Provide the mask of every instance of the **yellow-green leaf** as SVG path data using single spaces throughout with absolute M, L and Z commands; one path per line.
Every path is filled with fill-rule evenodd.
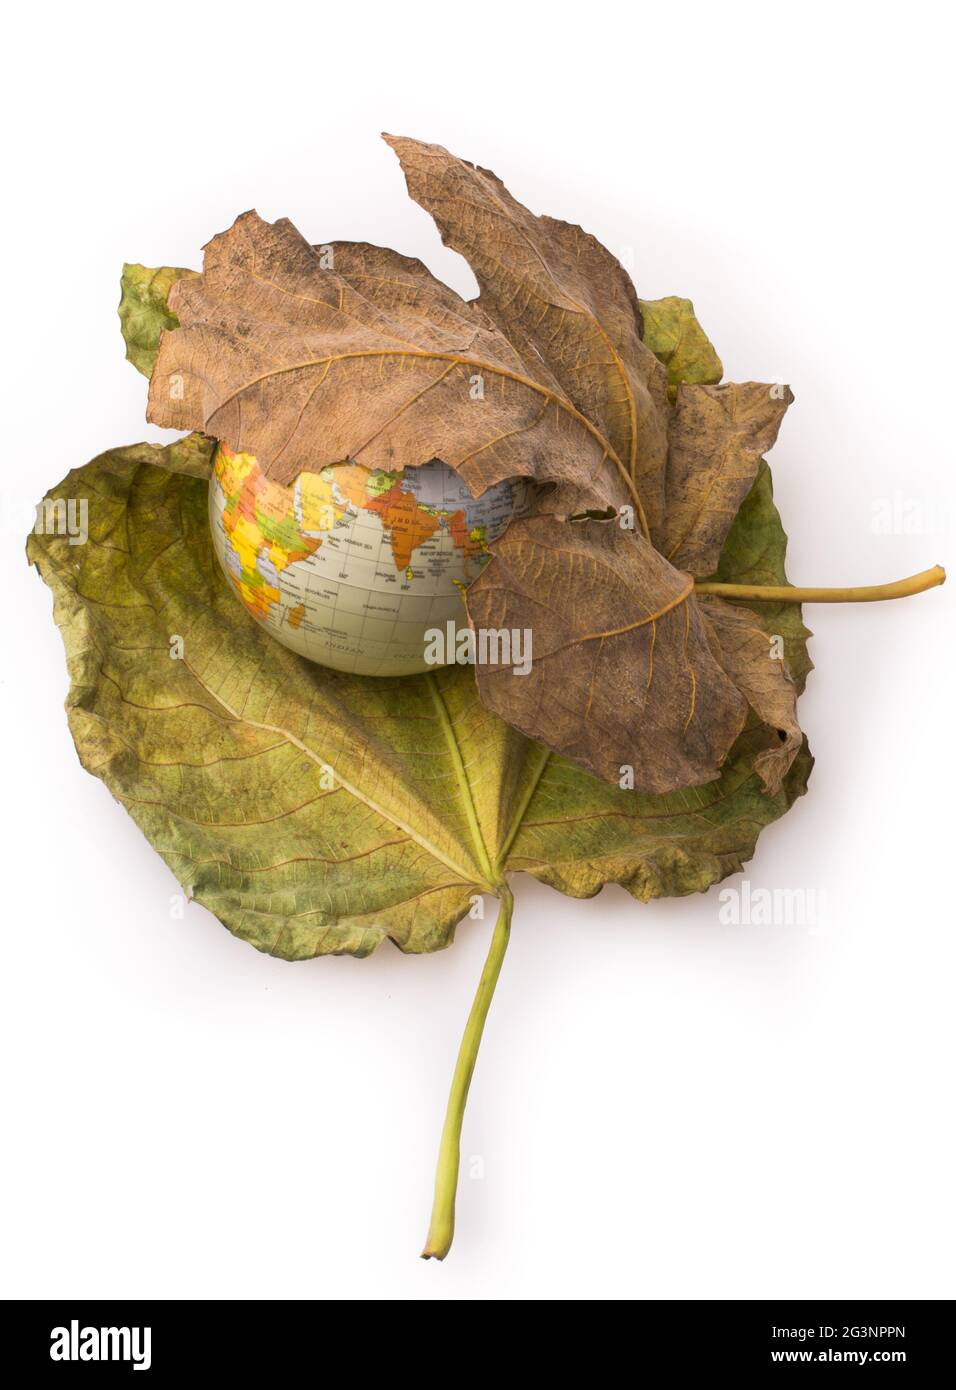
M 678 383 L 715 384 L 721 380 L 723 369 L 721 361 L 698 321 L 691 300 L 669 295 L 659 300 L 639 300 L 643 323 L 643 340 L 667 370 L 668 388 L 673 398 Z
M 52 495 L 88 505 L 87 543 L 56 534 L 31 535 L 28 554 L 52 590 L 70 671 L 69 721 L 81 761 L 122 802 L 191 896 L 212 910 L 230 930 L 267 952 L 294 960 L 327 953 L 367 954 L 387 937 L 407 952 L 431 951 L 447 944 L 478 893 L 499 891 L 506 874 L 523 870 L 573 896 L 590 896 L 605 882 L 618 882 L 638 899 L 703 890 L 749 858 L 761 827 L 778 817 L 805 788 L 811 758 L 803 748 L 775 796 L 765 795 L 753 763 L 765 745 L 764 730 L 747 728 L 716 782 L 657 797 L 609 786 L 522 736 L 478 701 L 472 669 L 458 666 L 403 679 L 361 678 L 326 670 L 286 651 L 249 617 L 227 586 L 211 550 L 206 480 L 213 441 L 193 436 L 165 449 L 149 445 L 113 450 L 70 474 Z
M 118 310 L 124 339 L 126 344 L 126 358 L 143 374 L 149 378 L 155 363 L 161 331 L 178 326 L 178 319 L 168 306 L 169 291 L 177 280 L 194 275 L 194 271 L 170 267 L 150 268 L 134 263 L 124 264 L 121 279 L 121 298 Z

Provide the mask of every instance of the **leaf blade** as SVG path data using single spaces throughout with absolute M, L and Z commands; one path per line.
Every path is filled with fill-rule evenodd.
M 723 374 L 722 362 L 697 320 L 692 301 L 676 296 L 669 296 L 654 301 L 640 300 L 644 329 L 644 341 L 666 369 L 669 395 L 675 399 L 677 387 L 682 383 L 715 385 L 720 382 Z
M 141 462 L 141 445 L 130 464 L 119 451 L 69 477 L 65 485 L 91 504 L 90 553 L 77 563 L 65 537 L 31 536 L 30 555 L 56 593 L 74 679 L 71 723 L 82 759 L 120 799 L 195 895 L 259 945 L 285 955 L 314 954 L 314 931 L 335 928 L 328 940 L 332 949 L 368 948 L 368 916 L 377 912 L 383 852 L 395 881 L 374 936 L 388 935 L 405 949 L 432 949 L 436 933 L 443 943 L 475 893 L 491 889 L 470 851 L 465 816 L 456 811 L 453 776 L 425 690 L 394 682 L 343 680 L 285 652 L 247 616 L 223 583 L 213 558 L 201 480 L 167 472 L 154 445 L 152 466 Z M 322 860 L 331 891 L 308 886 L 302 902 L 297 898 L 298 863 Z M 119 552 L 109 540 L 120 524 L 134 535 L 133 552 Z M 170 661 L 168 636 L 182 636 L 185 660 Z M 321 765 L 334 769 L 332 789 L 322 788 Z M 436 895 L 434 902 L 418 922 L 415 903 Z M 276 886 L 264 895 L 258 875 L 271 872 Z M 315 923 L 296 932 L 288 924 L 307 915 Z M 368 899 L 364 911 L 345 900 Z
M 166 426 L 200 429 L 257 458 L 264 471 L 280 483 L 345 458 L 371 468 L 415 467 L 437 457 L 459 472 L 475 496 L 508 478 L 524 476 L 551 490 L 536 495 L 536 535 L 550 528 L 567 538 L 550 549 L 548 586 L 553 594 L 570 592 L 581 570 L 592 575 L 612 543 L 608 533 L 592 526 L 568 527 L 561 514 L 623 509 L 630 497 L 616 457 L 599 429 L 548 380 L 535 380 L 510 342 L 484 315 L 438 284 L 419 264 L 374 247 L 345 245 L 329 266 L 287 221 L 268 224 L 249 212 L 207 246 L 202 276 L 176 283 L 170 300 L 182 326 L 164 334 L 150 385 L 150 420 Z M 531 680 L 504 691 L 497 671 L 478 668 L 481 698 L 524 732 L 614 781 L 625 762 L 637 768 L 638 785 L 655 792 L 714 779 L 742 723 L 746 707 L 710 654 L 687 583 L 640 535 L 617 528 L 613 536 L 614 592 L 669 601 L 680 592 L 681 618 L 646 631 L 622 614 L 614 626 L 614 688 L 591 680 L 588 614 L 575 614 L 562 663 L 541 660 Z M 521 629 L 558 618 L 516 583 L 516 546 L 532 525 L 519 522 L 490 547 L 492 562 L 468 596 L 469 615 L 480 627 Z M 659 680 L 645 690 L 626 680 L 627 663 L 638 669 L 647 661 L 679 673 L 694 702 L 685 720 L 668 717 L 670 694 Z M 576 591 L 599 609 L 610 591 L 591 581 Z M 490 385 L 476 399 L 468 383 L 487 378 Z M 538 636 L 538 653 L 547 651 L 551 633 Z M 661 742 L 657 757 L 651 757 L 652 734 Z
M 803 742 L 803 736 L 796 714 L 797 689 L 781 656 L 775 655 L 773 639 L 760 626 L 752 613 L 727 602 L 704 596 L 699 601 L 705 620 L 709 624 L 719 648 L 721 663 L 745 696 L 752 710 L 772 732 L 772 744 L 757 755 L 754 766 L 771 795 L 778 791 Z
M 575 226 L 547 217 L 536 217 L 515 200 L 495 174 L 452 155 L 440 146 L 384 135 L 402 165 L 410 196 L 432 215 L 446 244 L 466 257 L 481 287 L 480 302 L 529 361 L 537 354 L 570 400 L 601 429 L 634 481 L 650 530 L 661 521 L 666 450 L 666 379 L 658 361 L 641 340 L 641 313 L 635 290 L 622 266 L 596 239 Z
M 718 581 L 766 586 L 787 584 L 786 556 L 787 536 L 774 501 L 772 475 L 768 464 L 762 459 L 750 491 L 743 502 L 724 542 L 717 567 L 711 577 Z M 791 603 L 748 603 L 739 601 L 738 605 L 752 613 L 765 632 L 784 637 L 786 664 L 801 694 L 813 665 L 807 649 L 808 638 L 813 635 L 803 622 L 801 605 Z
M 52 589 L 70 670 L 69 721 L 82 763 L 123 803 L 188 892 L 242 939 L 289 960 L 331 953 L 367 954 L 386 939 L 411 952 L 441 949 L 487 882 L 471 848 L 469 818 L 458 804 L 460 782 L 422 678 L 382 681 L 327 673 L 281 649 L 251 621 L 226 587 L 212 552 L 205 512 L 206 482 L 191 452 L 184 470 L 182 442 L 166 449 L 145 444 L 111 452 L 69 476 L 56 494 L 89 498 L 91 517 L 89 555 L 81 559 L 65 537 L 31 535 L 28 554 Z M 719 781 L 696 790 L 649 798 L 608 786 L 527 740 L 478 702 L 471 671 L 454 667 L 435 672 L 490 862 L 507 872 L 526 871 L 567 893 L 586 897 L 613 880 L 640 898 L 703 889 L 751 854 L 759 828 L 779 816 L 804 788 L 810 757 L 802 750 L 776 796 L 758 795 L 753 763 L 763 741 L 743 734 Z M 346 781 L 365 795 L 322 789 L 314 756 L 303 758 L 294 739 L 323 757 L 310 728 L 322 728 L 331 762 L 359 757 Z M 402 816 L 388 800 L 390 780 L 399 768 L 412 785 L 404 801 L 414 808 L 416 838 L 401 831 Z M 190 669 L 169 659 L 168 638 L 180 628 Z M 268 682 L 256 690 L 261 667 L 272 667 Z M 192 440 L 190 450 L 212 449 L 213 441 Z M 736 542 L 744 551 L 747 525 Z
M 118 309 L 126 350 L 126 358 L 148 379 L 154 367 L 162 331 L 178 326 L 178 321 L 168 304 L 169 294 L 174 284 L 183 277 L 196 275 L 194 271 L 172 267 L 148 268 L 136 263 L 128 263 L 123 266 L 121 277 L 121 297 Z
M 474 628 L 487 632 L 522 632 L 534 639 L 530 670 L 520 676 L 514 664 L 477 664 L 477 680 L 485 705 L 533 737 L 542 719 L 548 730 L 546 742 L 607 781 L 618 784 L 626 767 L 636 788 L 651 793 L 713 781 L 743 725 L 746 709 L 743 699 L 714 658 L 700 620 L 691 578 L 670 568 L 650 545 L 617 526 L 588 522 L 556 532 L 548 515 L 517 520 L 491 547 L 494 560 L 468 589 L 465 602 Z
M 665 521 L 653 540 L 671 564 L 701 579 L 714 569 L 727 533 L 757 475 L 761 457 L 774 445 L 784 413 L 794 398 L 789 388 L 751 382 L 716 386 L 679 384 L 669 444 L 667 468 L 667 507 Z

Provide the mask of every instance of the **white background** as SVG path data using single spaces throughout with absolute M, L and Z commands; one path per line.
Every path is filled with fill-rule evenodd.
M 953 559 L 952 47 L 935 5 L 527 5 L 290 5 L 30 7 L 7 15 L 3 343 L 4 773 L 0 1291 L 9 1296 L 242 1296 L 374 1299 L 953 1296 L 953 587 L 898 604 L 808 609 L 816 668 L 801 710 L 817 762 L 809 795 L 763 836 L 748 875 L 754 887 L 802 888 L 826 895 L 817 929 L 719 925 L 718 892 L 641 907 L 616 888 L 579 903 L 519 878 L 512 944 L 490 1018 L 465 1122 L 464 1155 L 484 1158 L 484 1179 L 463 1178 L 456 1245 L 445 1264 L 419 1262 L 448 1079 L 492 923 L 465 923 L 448 952 L 283 964 L 234 939 L 199 906 L 171 920 L 175 881 L 107 790 L 79 768 L 62 709 L 67 677 L 48 592 L 21 557 L 31 506 L 68 471 L 109 446 L 164 436 L 143 423 L 146 383 L 124 359 L 115 309 L 121 261 L 198 265 L 201 245 L 251 205 L 269 219 L 287 214 L 311 240 L 368 239 L 419 257 L 463 293 L 475 292 L 470 274 L 411 201 L 380 129 L 432 140 L 496 170 L 530 208 L 581 223 L 631 263 L 641 295 L 690 295 L 733 380 L 786 378 L 797 395 L 771 459 L 797 583 L 874 583 Z M 925 534 L 874 534 L 880 498 L 906 506 Z

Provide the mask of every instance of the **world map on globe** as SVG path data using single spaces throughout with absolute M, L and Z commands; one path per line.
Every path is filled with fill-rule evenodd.
M 208 496 L 214 549 L 229 583 L 250 614 L 286 647 L 327 667 L 362 675 L 397 676 L 426 671 L 426 633 L 450 623 L 467 624 L 461 593 L 490 559 L 488 546 L 529 503 L 529 483 L 509 479 L 474 499 L 459 474 L 439 460 L 397 472 L 370 470 L 350 461 L 328 465 L 315 472 L 303 471 L 290 487 L 267 478 L 253 455 L 218 446 Z

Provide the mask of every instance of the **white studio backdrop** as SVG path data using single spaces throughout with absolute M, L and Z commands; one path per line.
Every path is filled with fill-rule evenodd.
M 950 40 L 940 7 L 507 5 L 317 9 L 276 5 L 104 5 L 18 13 L 7 21 L 4 408 L 5 760 L 0 1193 L 0 1293 L 7 1296 L 432 1299 L 952 1297 L 953 588 L 894 604 L 807 609 L 816 668 L 800 708 L 817 763 L 807 797 L 763 835 L 746 877 L 753 890 L 800 890 L 813 908 L 803 926 L 722 923 L 719 892 L 640 906 L 615 887 L 580 903 L 517 877 L 514 930 L 466 1111 L 457 1241 L 445 1265 L 419 1262 L 448 1081 L 493 921 L 463 923 L 451 950 L 417 959 L 385 946 L 373 957 L 288 964 L 256 954 L 196 905 L 172 917 L 176 882 L 120 806 L 78 766 L 62 709 L 67 677 L 48 592 L 22 558 L 32 505 L 70 470 L 111 445 L 168 437 L 144 423 L 145 381 L 125 362 L 116 311 L 120 263 L 199 265 L 200 246 L 247 208 L 292 219 L 311 240 L 367 239 L 419 257 L 463 294 L 475 292 L 470 273 L 410 199 L 381 129 L 435 141 L 496 171 L 530 208 L 583 224 L 629 264 L 641 296 L 689 295 L 732 380 L 788 380 L 797 394 L 771 458 L 795 583 L 878 583 L 954 558 Z

